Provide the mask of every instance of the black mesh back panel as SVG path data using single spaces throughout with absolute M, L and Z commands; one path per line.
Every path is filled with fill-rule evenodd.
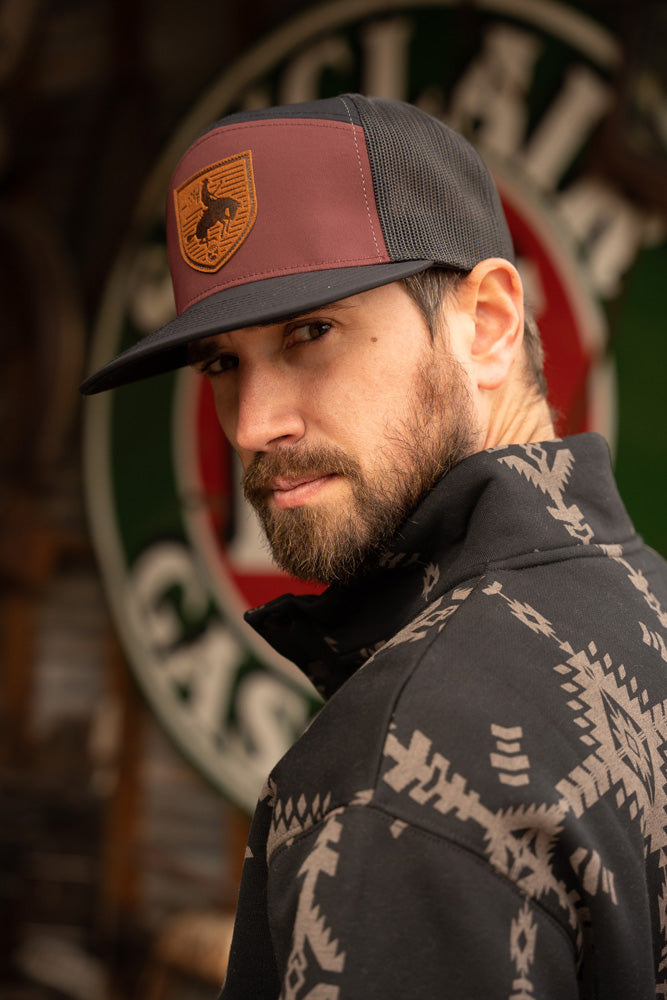
M 457 268 L 470 269 L 483 259 L 497 256 L 514 261 L 512 243 L 497 192 L 482 161 L 470 145 L 446 125 L 412 108 L 406 115 L 404 106 L 387 100 L 361 98 L 356 95 L 343 98 L 355 105 L 366 134 L 378 210 L 388 250 L 393 260 L 428 259 Z

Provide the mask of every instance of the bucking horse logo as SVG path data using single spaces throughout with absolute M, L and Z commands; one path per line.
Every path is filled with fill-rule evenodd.
M 247 151 L 211 165 L 190 178 L 174 192 L 176 216 L 181 252 L 187 263 L 197 270 L 211 272 L 219 270 L 240 247 L 253 226 L 257 211 L 251 152 Z
M 221 224 L 223 234 L 227 231 L 230 221 L 234 219 L 240 206 L 240 202 L 234 198 L 223 196 L 215 196 L 210 189 L 208 176 L 202 181 L 200 199 L 204 206 L 204 210 L 197 224 L 194 235 L 189 236 L 191 240 L 196 238 L 200 241 L 207 241 L 209 237 L 209 232 L 214 226 Z

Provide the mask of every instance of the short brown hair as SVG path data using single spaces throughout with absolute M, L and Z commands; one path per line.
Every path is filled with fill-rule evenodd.
M 468 275 L 469 271 L 434 266 L 402 280 L 407 292 L 419 307 L 425 318 L 432 336 L 437 328 L 441 305 L 446 299 Z M 526 308 L 524 326 L 524 347 L 527 373 L 531 385 L 546 399 L 547 387 L 543 369 L 544 361 L 544 353 L 539 331 L 532 313 Z

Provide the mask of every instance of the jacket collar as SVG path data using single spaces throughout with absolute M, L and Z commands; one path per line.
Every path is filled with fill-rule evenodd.
M 246 614 L 246 620 L 281 654 L 298 665 L 327 698 L 376 650 L 423 611 L 434 600 L 466 582 L 479 578 L 488 568 L 547 561 L 564 556 L 564 549 L 621 545 L 635 535 L 615 486 L 606 442 L 598 434 L 587 434 L 535 444 L 507 446 L 473 454 L 445 475 L 404 524 L 380 563 L 345 586 L 332 585 L 318 597 L 285 595 Z

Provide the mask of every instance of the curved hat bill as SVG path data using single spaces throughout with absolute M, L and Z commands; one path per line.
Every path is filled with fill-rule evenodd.
M 79 390 L 85 395 L 91 395 L 185 366 L 188 362 L 187 343 L 227 331 L 278 322 L 422 271 L 433 265 L 433 261 L 410 261 L 345 269 L 339 269 L 278 277 L 231 288 L 205 298 L 104 365 L 82 382 Z

